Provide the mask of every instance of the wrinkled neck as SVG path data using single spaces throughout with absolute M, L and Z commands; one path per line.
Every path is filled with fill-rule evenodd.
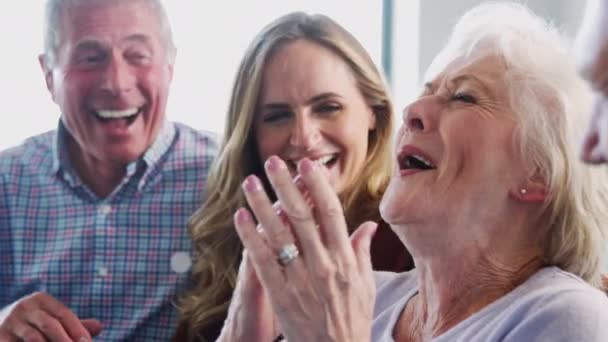
M 400 320 L 401 330 L 410 332 L 414 338 L 408 339 L 425 341 L 440 335 L 493 302 L 502 297 L 524 282 L 544 265 L 540 252 L 535 249 L 525 250 L 506 256 L 500 257 L 487 253 L 471 252 L 465 253 L 458 259 L 447 262 L 443 258 L 430 259 L 418 262 L 416 266 L 419 278 L 419 293 L 408 302 Z

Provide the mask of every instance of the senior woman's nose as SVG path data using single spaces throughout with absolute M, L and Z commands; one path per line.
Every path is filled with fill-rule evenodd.
M 435 126 L 435 117 L 434 119 L 436 109 L 432 99 L 428 98 L 421 98 L 406 107 L 403 112 L 404 125 L 407 131 L 414 132 L 419 132 L 419 133 L 431 131 Z

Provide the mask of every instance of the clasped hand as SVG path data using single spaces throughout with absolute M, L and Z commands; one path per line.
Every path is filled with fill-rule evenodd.
M 266 173 L 280 203 L 281 209 L 277 211 L 270 201 L 259 179 L 251 174 L 242 185 L 251 211 L 241 207 L 235 214 L 235 227 L 246 251 L 239 272 L 237 285 L 219 341 L 272 341 L 280 331 L 289 342 L 308 341 L 369 341 L 370 337 L 375 291 L 369 248 L 377 223 L 368 222 L 361 225 L 350 238 L 340 201 L 326 177 L 323 167 L 307 159 L 301 160 L 297 166 L 306 195 L 294 183 L 285 163 L 280 158 L 272 156 L 265 163 Z

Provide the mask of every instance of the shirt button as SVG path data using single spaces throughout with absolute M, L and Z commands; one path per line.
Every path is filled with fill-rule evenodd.
M 98 275 L 102 277 L 106 277 L 108 274 L 108 270 L 107 268 L 102 266 L 98 270 Z
M 192 260 L 190 256 L 187 252 L 181 251 L 173 254 L 170 261 L 171 267 L 174 272 L 181 274 L 187 272 L 191 268 L 192 264 Z
M 100 206 L 99 211 L 104 215 L 106 215 L 110 213 L 112 209 L 111 206 L 107 204 L 104 204 Z

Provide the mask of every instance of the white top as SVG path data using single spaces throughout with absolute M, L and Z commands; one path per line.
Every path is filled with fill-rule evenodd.
M 439 336 L 432 338 L 432 342 L 479 342 L 508 341 L 516 342 L 529 341 L 549 341 L 554 342 L 565 341 L 608 341 L 608 299 L 603 292 L 591 286 L 576 276 L 555 267 L 547 267 L 540 270 L 517 288 L 477 312 Z M 377 292 L 372 331 L 372 341 L 392 342 L 394 329 L 400 315 L 409 299 L 418 292 L 417 271 L 413 271 L 405 273 L 375 272 Z

